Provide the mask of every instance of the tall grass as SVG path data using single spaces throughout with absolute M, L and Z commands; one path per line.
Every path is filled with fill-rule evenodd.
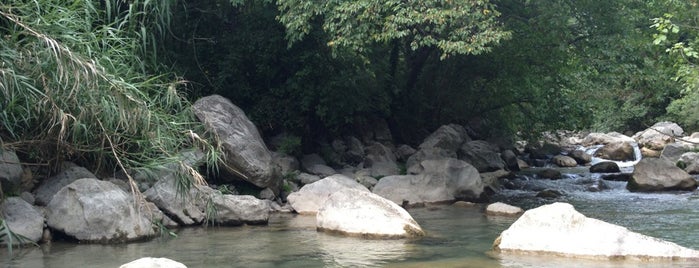
M 96 171 L 109 172 L 121 169 L 148 171 L 168 163 L 182 161 L 176 157 L 183 148 L 199 147 L 208 153 L 207 160 L 212 166 L 219 160 L 219 151 L 196 134 L 202 132 L 202 125 L 195 120 L 189 103 L 183 95 L 186 82 L 170 73 L 167 68 L 159 64 L 158 53 L 159 45 L 168 33 L 175 0 L 107 0 L 103 1 L 83 0 L 4 0 L 0 7 L 0 144 L 30 155 L 31 160 L 52 166 L 66 159 L 77 161 Z M 203 183 L 201 177 L 185 169 L 179 183 L 187 187 L 195 183 Z

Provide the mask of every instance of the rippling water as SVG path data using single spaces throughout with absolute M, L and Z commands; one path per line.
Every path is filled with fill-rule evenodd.
M 222 228 L 190 228 L 179 230 L 177 238 L 164 237 L 147 242 L 121 245 L 87 245 L 56 242 L 36 248 L 17 250 L 12 258 L 4 250 L 0 250 L 0 264 L 5 267 L 116 267 L 131 260 L 146 256 L 165 257 L 179 261 L 191 267 L 490 267 L 697 267 L 695 263 L 684 262 L 664 263 L 649 263 L 576 260 L 554 257 L 539 257 L 520 255 L 501 255 L 490 252 L 493 240 L 515 220 L 504 217 L 487 217 L 482 212 L 482 206 L 466 208 L 449 206 L 431 206 L 408 210 L 427 232 L 427 237 L 414 240 L 369 240 L 342 237 L 315 232 L 315 217 L 289 214 L 275 214 L 267 226 L 253 226 Z M 514 182 L 522 188 L 503 191 L 493 197 L 494 201 L 502 200 L 526 209 L 558 201 L 571 203 L 585 215 L 627 227 L 632 230 L 694 248 L 699 248 L 699 203 L 699 196 L 695 192 L 646 194 L 626 192 L 624 182 L 605 182 L 609 189 L 598 192 L 587 192 L 588 185 L 597 181 L 583 169 L 562 169 L 567 174 L 565 179 L 553 181 L 534 179 L 524 176 Z M 533 197 L 537 191 L 545 188 L 558 189 L 564 192 L 564 196 L 553 201 Z

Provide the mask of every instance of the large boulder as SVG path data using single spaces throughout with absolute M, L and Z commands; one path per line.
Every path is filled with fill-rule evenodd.
M 262 188 L 268 187 L 277 190 L 281 185 L 281 177 L 279 176 L 270 153 L 254 124 L 250 121 L 243 111 L 224 97 L 217 95 L 212 95 L 200 99 L 195 102 L 192 108 L 195 114 L 206 126 L 212 132 L 219 138 L 226 156 L 222 166 L 226 171 Z
M 671 143 L 666 145 L 661 152 L 660 158 L 661 157 L 665 158 L 674 163 L 675 163 L 680 159 L 683 154 L 689 151 L 689 149 L 682 144 L 678 142 L 674 142 L 676 143 Z
M 47 223 L 49 227 L 63 233 L 80 241 L 104 243 L 115 242 L 125 242 L 143 239 L 155 235 L 152 214 L 145 206 L 135 205 L 132 197 L 117 186 L 109 182 L 87 178 L 77 180 L 62 188 L 53 198 L 47 207 Z
M 655 191 L 678 190 L 686 190 L 690 191 L 697 188 L 697 182 L 693 177 L 670 161 L 662 158 L 645 158 L 638 163 L 635 167 L 631 178 L 627 184 L 627 188 L 631 191 L 648 192 Z
M 292 193 L 288 195 L 287 200 L 295 211 L 300 214 L 316 214 L 318 211 L 324 204 L 330 195 L 342 189 L 349 188 L 370 192 L 367 188 L 354 180 L 344 175 L 337 174 L 325 178 L 310 184 L 305 185 L 297 192 Z
M 0 205 L 0 219 L 4 219 L 5 223 L 10 229 L 13 232 L 27 239 L 28 240 L 12 240 L 13 245 L 37 242 L 41 239 L 44 225 L 44 217 L 41 212 L 40 212 L 20 197 L 7 197 Z M 0 244 L 7 244 L 6 237 L 0 237 Z
M 560 167 L 574 167 L 578 165 L 578 162 L 573 158 L 569 156 L 561 155 L 557 155 L 552 158 L 553 163 Z
M 593 153 L 597 157 L 604 159 L 618 161 L 631 161 L 636 160 L 635 155 L 634 148 L 632 144 L 628 142 L 622 142 L 618 143 L 610 143 L 603 146 Z
M 617 132 L 611 132 L 609 133 L 590 133 L 583 139 L 582 144 L 585 146 L 600 145 L 604 145 L 612 143 L 617 143 L 628 142 L 630 143 L 637 142 L 632 138 Z
M 180 187 L 176 176 L 173 174 L 162 178 L 152 187 L 144 193 L 147 200 L 155 204 L 156 206 L 169 215 L 180 224 L 185 225 L 192 225 L 202 223 L 207 219 L 206 211 L 207 203 L 211 196 L 218 192 L 205 185 L 192 185 L 188 190 Z
M 170 259 L 162 258 L 144 257 L 122 265 L 118 268 L 188 268 L 183 264 L 178 262 Z
M 390 201 L 375 194 L 365 191 L 355 189 L 345 188 L 330 195 L 326 202 L 319 210 L 316 217 L 316 226 L 319 231 L 338 233 L 351 236 L 358 236 L 368 238 L 399 238 L 423 236 L 424 232 L 419 225 L 410 215 L 405 209 Z
M 391 175 L 396 175 L 400 173 L 400 171 L 396 161 L 396 157 L 392 150 L 386 146 L 380 143 L 376 142 L 366 147 L 367 154 L 364 163 L 364 167 L 371 169 L 371 176 L 376 177 L 381 177 Z
M 8 192 L 16 192 L 19 188 L 21 184 L 23 170 L 18 157 L 15 152 L 11 150 L 7 150 L 0 148 L 0 195 L 3 189 Z
M 43 181 L 38 187 L 35 192 L 36 204 L 46 206 L 57 192 L 67 185 L 79 179 L 86 178 L 91 178 L 96 179 L 97 177 L 90 171 L 71 162 L 63 162 L 61 172 Z
M 504 169 L 505 163 L 500 156 L 498 147 L 483 140 L 477 140 L 473 141 L 470 141 L 463 144 L 458 151 L 459 159 L 466 161 L 472 165 L 480 172 L 487 172 Z
M 322 177 L 325 177 L 333 175 L 337 173 L 332 167 L 328 166 L 326 162 L 320 155 L 316 154 L 309 154 L 303 156 L 301 160 L 301 167 L 307 172 L 311 174 L 318 175 Z
M 216 194 L 212 196 L 210 201 L 213 206 L 214 215 L 209 221 L 216 225 L 235 226 L 246 224 L 268 224 L 270 207 L 268 202 L 261 200 L 249 195 L 231 195 L 227 194 L 221 195 Z
M 425 160 L 436 160 L 448 158 L 457 158 L 457 153 L 454 151 L 449 151 L 445 149 L 441 148 L 426 148 L 419 150 L 408 158 L 406 162 L 407 172 L 411 174 L 415 174 L 419 173 L 414 169 L 419 169 L 419 164 Z
M 616 162 L 608 161 L 604 161 L 595 164 L 590 167 L 589 172 L 592 173 L 615 173 L 620 172 L 620 168 L 618 164 Z
M 519 160 L 516 155 L 512 150 L 505 150 L 500 154 L 501 158 L 504 162 L 507 169 L 511 171 L 520 171 L 520 165 L 518 164 L 518 160 Z
M 683 154 L 680 158 L 678 162 L 678 166 L 684 166 L 684 170 L 690 174 L 699 174 L 699 153 L 695 152 L 688 152 Z
M 495 250 L 505 253 L 543 254 L 610 259 L 654 259 L 699 258 L 699 251 L 682 247 L 676 244 L 640 234 L 632 232 L 626 228 L 587 217 L 575 210 L 572 205 L 565 203 L 554 203 L 526 211 L 523 215 L 498 237 L 493 246 Z
M 667 144 L 675 142 L 675 137 L 682 136 L 684 132 L 682 128 L 675 123 L 669 122 L 660 122 L 655 124 L 647 129 L 636 133 L 633 137 L 642 147 L 658 151 L 662 150 Z
M 591 162 L 592 160 L 592 156 L 584 151 L 585 150 L 574 150 L 568 155 L 571 157 L 580 165 L 585 165 Z
M 431 134 L 419 145 L 418 149 L 435 148 L 440 148 L 452 152 L 456 152 L 464 142 L 471 141 L 465 130 L 463 126 L 452 124 L 448 125 L 444 125 L 442 126 Z
M 472 200 L 479 199 L 484 191 L 484 185 L 478 172 L 473 166 L 461 160 L 450 158 L 438 160 L 425 160 L 419 165 L 421 172 L 416 175 L 390 176 L 382 178 L 373 188 L 373 192 L 398 204 L 407 205 L 429 203 L 445 202 L 457 200 Z

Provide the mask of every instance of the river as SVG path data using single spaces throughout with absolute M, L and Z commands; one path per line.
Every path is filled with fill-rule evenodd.
M 178 237 L 164 236 L 147 242 L 118 245 L 77 244 L 60 242 L 17 250 L 10 257 L 4 248 L 0 253 L 0 263 L 4 267 L 60 268 L 65 267 L 114 267 L 144 256 L 165 257 L 182 262 L 189 267 L 489 267 L 668 267 L 697 267 L 695 262 L 654 262 L 648 263 L 613 261 L 574 260 L 556 257 L 539 257 L 516 255 L 501 255 L 489 251 L 495 238 L 513 222 L 514 218 L 484 216 L 483 205 L 464 207 L 442 205 L 409 209 L 410 213 L 427 232 L 427 237 L 413 240 L 368 240 L 342 237 L 315 232 L 315 217 L 291 214 L 274 214 L 266 226 L 187 228 L 177 231 Z M 590 192 L 588 186 L 600 182 L 597 176 L 589 174 L 586 168 L 562 169 L 564 180 L 539 180 L 527 172 L 512 181 L 512 189 L 503 189 L 492 197 L 492 201 L 504 201 L 527 209 L 554 202 L 569 202 L 585 215 L 627 227 L 632 230 L 693 248 L 699 248 L 699 196 L 696 192 L 658 193 L 631 193 L 624 188 L 625 182 L 603 182 L 608 188 L 597 192 Z M 556 189 L 563 192 L 563 196 L 556 199 L 535 198 L 535 194 L 542 189 Z

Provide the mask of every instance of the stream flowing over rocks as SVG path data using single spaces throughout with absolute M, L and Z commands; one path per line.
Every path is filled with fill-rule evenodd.
M 153 175 L 131 170 L 115 173 L 113 177 L 95 174 L 73 163 L 62 163 L 60 170 L 31 189 L 20 189 L 27 170 L 12 151 L 2 151 L 0 158 L 0 181 L 5 188 L 13 187 L 21 197 L 7 197 L 0 206 L 0 213 L 13 231 L 28 238 L 24 243 L 51 239 L 51 235 L 92 243 L 119 243 L 152 239 L 162 233 L 185 231 L 175 228 L 200 225 L 231 226 L 252 225 L 248 227 L 223 229 L 227 232 L 270 233 L 270 222 L 283 220 L 288 226 L 273 230 L 275 235 L 250 238 L 263 240 L 268 244 L 288 244 L 282 237 L 299 232 L 319 232 L 310 239 L 322 245 L 320 252 L 354 254 L 358 245 L 378 245 L 402 258 L 413 253 L 409 249 L 467 241 L 478 234 L 453 238 L 423 223 L 442 224 L 450 220 L 432 221 L 431 216 L 472 214 L 467 218 L 504 231 L 494 243 L 502 259 L 517 252 L 556 254 L 560 256 L 587 256 L 617 259 L 658 259 L 697 258 L 696 251 L 644 235 L 668 224 L 644 227 L 644 217 L 675 213 L 699 213 L 692 208 L 682 207 L 697 199 L 695 192 L 699 170 L 699 132 L 687 137 L 676 123 L 661 122 L 630 137 L 619 133 L 547 133 L 541 142 L 506 142 L 471 138 L 463 125 L 451 124 L 442 126 L 426 137 L 419 145 L 394 144 L 386 121 L 374 120 L 352 136 L 339 137 L 329 142 L 318 141 L 318 150 L 289 155 L 279 149 L 285 138 L 271 139 L 271 152 L 255 126 L 239 108 L 223 97 L 214 95 L 200 99 L 194 104 L 195 114 L 220 141 L 227 156 L 216 179 L 183 185 L 177 174 L 205 170 L 204 153 L 192 148 L 177 153 L 178 161 L 162 166 Z M 564 202 L 569 201 L 586 213 L 599 211 L 614 223 L 616 215 L 638 214 L 637 218 L 617 225 L 586 217 Z M 153 267 L 163 260 L 149 258 L 122 267 Z M 292 253 L 278 254 L 282 257 L 316 258 L 314 254 Z M 636 212 L 619 213 L 614 209 L 631 205 Z M 375 263 L 349 262 L 348 266 L 375 266 Z M 631 225 L 645 232 L 631 232 L 624 225 Z M 381 242 L 365 238 L 396 238 Z M 336 239 L 342 239 L 348 246 L 339 246 Z M 251 241 L 231 240 L 238 245 Z M 498 236 L 484 237 L 492 242 Z M 654 208 L 658 204 L 672 208 Z M 423 218 L 413 217 L 415 211 Z M 466 224 L 457 229 L 469 229 Z

